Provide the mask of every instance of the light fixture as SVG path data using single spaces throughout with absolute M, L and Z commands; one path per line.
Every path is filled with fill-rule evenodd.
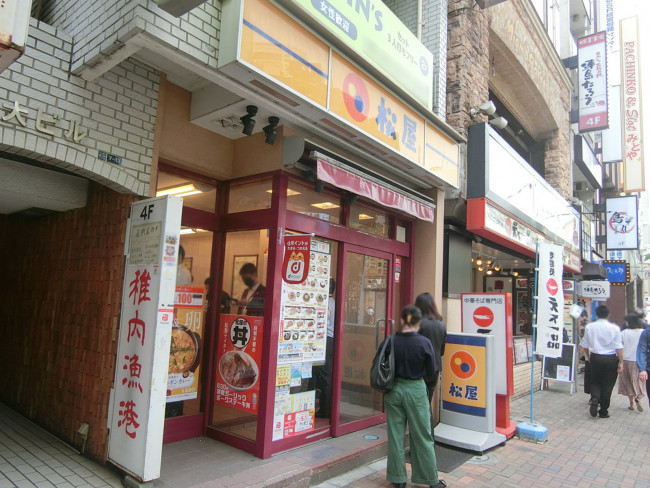
M 488 101 L 475 108 L 470 108 L 470 115 L 472 119 L 476 118 L 479 114 L 488 115 L 488 116 L 493 115 L 496 111 L 496 107 L 492 101 Z
M 372 216 L 364 213 L 360 213 L 358 216 L 358 220 L 372 220 L 375 218 Z
M 488 269 L 486 272 L 487 275 L 491 275 L 493 274 L 493 270 L 492 269 Z
M 484 269 L 485 268 L 481 265 L 479 265 L 477 269 L 482 272 Z
M 294 196 L 299 195 L 302 193 L 290 188 L 287 188 L 286 195 L 289 196 Z M 272 194 L 274 190 L 270 189 L 268 190 L 266 190 L 266 192 Z
M 249 105 L 246 107 L 247 115 L 240 117 L 240 120 L 243 125 L 242 133 L 248 136 L 251 135 L 255 126 L 255 120 L 252 118 L 258 113 L 258 107 L 253 105 Z
M 483 263 L 482 259 L 478 258 L 476 261 L 476 264 L 479 266 L 481 266 Z
M 203 191 L 199 189 L 193 184 L 190 183 L 181 185 L 167 188 L 156 191 L 156 196 L 175 195 L 180 197 L 185 196 L 201 193 Z
M 512 274 L 515 278 L 516 277 L 519 275 L 519 272 L 517 271 L 513 271 Z
M 277 130 L 276 128 L 279 122 L 279 118 L 275 116 L 268 117 L 269 124 L 263 128 L 264 133 L 266 134 L 265 143 L 273 145 L 276 139 L 277 135 Z
M 339 205 L 336 204 L 328 201 L 324 202 L 318 203 L 312 203 L 311 206 L 321 209 L 328 209 L 339 208 Z
M 498 263 L 495 263 L 493 267 L 494 271 L 498 272 L 501 271 L 501 265 L 500 267 Z
M 505 127 L 507 126 L 508 122 L 504 117 L 499 117 L 488 120 L 489 124 L 496 128 L 501 130 L 506 128 Z

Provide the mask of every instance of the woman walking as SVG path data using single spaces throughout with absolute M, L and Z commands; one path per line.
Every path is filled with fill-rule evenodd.
M 437 466 L 434 448 L 434 442 L 431 432 L 429 403 L 424 378 L 437 377 L 438 368 L 432 343 L 418 332 L 422 316 L 420 310 L 411 304 L 403 309 L 400 322 L 391 344 L 395 358 L 395 382 L 392 390 L 384 395 L 384 401 L 387 418 L 388 448 L 387 471 L 386 478 L 397 488 L 406 487 L 407 476 L 404 443 L 407 423 L 409 427 L 410 441 L 410 455 L 412 468 L 411 479 L 412 483 L 428 485 L 432 487 L 443 487 L 447 484 L 438 478 Z
M 640 401 L 646 394 L 646 385 L 639 378 L 639 370 L 636 359 L 637 351 L 640 335 L 646 329 L 637 314 L 629 314 L 625 316 L 627 327 L 621 332 L 623 347 L 623 360 L 624 358 L 623 371 L 619 374 L 618 393 L 627 396 L 629 400 L 629 410 L 635 410 L 635 404 L 639 412 L 644 411 Z

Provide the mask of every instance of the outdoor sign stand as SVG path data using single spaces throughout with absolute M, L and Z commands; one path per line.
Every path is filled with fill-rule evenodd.
M 443 361 L 441 420 L 434 430 L 434 441 L 481 453 L 495 446 L 506 442 L 506 435 L 496 432 L 495 377 L 494 371 L 495 363 L 495 336 L 487 334 L 459 333 L 448 333 Z
M 534 367 L 536 351 L 533 351 L 531 362 L 530 398 L 530 422 L 519 423 L 516 428 L 516 435 L 520 438 L 526 440 L 545 442 L 548 437 L 548 429 L 540 424 L 534 422 Z M 539 278 L 539 251 L 536 257 L 536 265 L 535 272 L 536 276 L 535 283 L 535 297 L 533 315 L 537 315 L 538 292 Z M 536 343 L 537 327 L 533 327 L 532 339 L 534 348 L 537 349 Z

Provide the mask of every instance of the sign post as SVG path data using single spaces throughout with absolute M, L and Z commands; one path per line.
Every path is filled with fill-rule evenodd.
M 158 478 L 160 473 L 172 325 L 174 317 L 174 296 L 183 198 L 168 196 L 132 203 L 125 241 L 126 261 L 122 297 L 122 303 L 114 383 L 110 399 L 108 419 L 109 433 L 108 460 L 139 480 L 145 482 Z

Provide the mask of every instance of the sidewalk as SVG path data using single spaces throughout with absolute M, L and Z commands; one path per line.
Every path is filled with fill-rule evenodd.
M 475 457 L 450 473 L 440 473 L 450 487 L 521 487 L 650 488 L 650 419 L 645 399 L 643 413 L 628 410 L 627 398 L 613 393 L 609 419 L 590 418 L 588 411 L 587 395 L 583 394 L 580 374 L 577 394 L 570 395 L 568 384 L 552 383 L 548 389 L 534 394 L 534 419 L 549 429 L 548 442 L 538 444 L 514 438 L 480 456 Z M 194 439 L 164 446 L 161 477 L 153 483 L 153 488 L 305 488 L 312 485 L 321 488 L 345 487 L 364 488 L 393 486 L 385 480 L 386 431 L 383 425 L 335 439 L 329 439 L 263 460 L 207 438 Z M 120 474 L 110 466 L 102 466 L 89 460 L 0 403 L 0 487 L 97 488 L 122 486 Z M 511 402 L 511 417 L 514 422 L 530 421 L 530 395 Z M 366 439 L 366 434 L 379 439 Z

